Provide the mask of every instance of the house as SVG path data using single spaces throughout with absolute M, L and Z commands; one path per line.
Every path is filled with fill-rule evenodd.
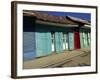
M 34 11 L 23 11 L 23 46 L 24 60 L 31 59 L 44 56 L 50 55 L 55 53 L 60 54 L 64 51 L 67 50 L 71 50 L 83 48 L 88 47 L 90 47 L 91 38 L 90 37 L 90 22 L 85 20 L 70 16 L 65 15 L 67 16 L 66 17 L 62 16 L 58 16 L 50 15 L 46 13 Z

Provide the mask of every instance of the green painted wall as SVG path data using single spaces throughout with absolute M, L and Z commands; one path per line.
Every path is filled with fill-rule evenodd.
M 80 34 L 79 32 L 80 36 L 80 47 L 83 48 L 84 48 L 84 44 L 83 33 L 83 29 L 80 29 Z
M 84 45 L 85 48 L 88 47 L 88 36 L 87 38 L 88 35 L 86 30 L 83 30 L 83 33 Z
M 65 50 L 68 50 L 68 39 L 67 41 L 68 37 L 68 33 L 66 32 L 63 33 L 63 39 L 64 37 L 63 42 L 64 45 L 63 45 L 65 48 Z M 66 44 L 67 44 L 67 45 L 66 46 Z
M 35 34 L 36 38 L 35 36 L 36 44 L 36 57 L 46 56 L 47 55 L 51 54 L 52 50 L 51 43 L 52 43 L 51 38 L 51 32 L 45 28 L 44 27 L 43 25 L 38 25 L 38 23 L 35 27 Z
M 92 33 L 88 32 L 88 38 L 89 48 L 91 45 L 91 34 Z
M 47 25 L 45 25 L 37 24 L 35 30 L 36 30 L 35 33 L 36 38 L 35 36 L 36 44 L 36 57 L 46 56 L 47 55 L 52 54 L 52 45 L 51 36 L 51 32 L 54 32 L 55 38 L 54 45 L 55 43 L 55 52 L 57 53 L 61 53 L 63 50 L 63 42 L 66 43 L 67 32 L 68 34 L 68 50 L 73 50 L 74 48 L 74 28 L 64 28 L 58 27 Z M 84 29 L 80 29 L 80 44 L 81 48 L 84 48 L 89 46 L 90 42 L 88 35 L 90 35 L 87 33 L 89 32 Z M 63 37 L 64 36 L 64 40 Z M 63 34 L 64 32 L 64 35 Z
M 69 50 L 73 50 L 74 48 L 74 33 L 73 32 L 69 32 L 68 35 L 68 44 Z
M 45 56 L 51 53 L 51 33 L 49 32 L 36 32 L 35 35 L 36 33 L 36 38 L 35 36 L 36 42 L 36 55 L 37 57 L 44 56 Z
M 80 29 L 80 44 L 81 48 L 85 48 L 90 46 L 91 42 L 91 39 L 90 36 L 91 38 L 89 30 L 85 29 Z
M 63 50 L 63 43 L 62 36 L 63 38 L 62 32 L 55 32 L 55 48 L 57 49 L 55 49 L 57 53 L 64 51 Z

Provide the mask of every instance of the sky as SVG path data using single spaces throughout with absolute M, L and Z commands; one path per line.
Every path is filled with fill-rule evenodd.
M 53 12 L 49 11 L 51 12 L 44 11 L 47 13 L 52 15 L 61 16 L 71 16 L 79 18 L 86 20 L 89 20 L 90 22 L 91 18 L 91 14 L 89 13 L 80 13 L 68 12 Z

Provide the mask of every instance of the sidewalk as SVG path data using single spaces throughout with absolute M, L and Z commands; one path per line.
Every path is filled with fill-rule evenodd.
M 24 69 L 30 69 L 39 68 L 43 68 L 50 67 L 48 68 L 53 67 L 54 67 L 58 66 L 67 62 L 70 62 L 72 58 L 73 59 L 75 57 L 80 56 L 84 56 L 90 53 L 90 48 L 83 48 L 85 49 L 81 49 L 70 51 L 65 51 L 62 53 L 54 54 L 47 56 L 35 59 L 34 60 L 24 61 L 23 66 Z

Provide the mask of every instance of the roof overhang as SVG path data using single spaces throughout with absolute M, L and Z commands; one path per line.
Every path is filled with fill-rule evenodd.
M 25 16 L 31 16 L 36 19 L 36 23 L 41 24 L 54 26 L 65 27 L 82 27 L 82 28 L 86 27 L 90 28 L 90 22 L 86 20 L 81 19 L 76 17 L 68 16 L 64 17 L 62 16 L 58 16 L 50 15 L 46 13 L 34 11 L 24 11 L 23 14 Z
M 43 21 L 37 20 L 36 21 L 37 24 L 47 25 L 60 27 L 79 27 L 79 25 L 75 25 L 67 24 L 56 23 Z

